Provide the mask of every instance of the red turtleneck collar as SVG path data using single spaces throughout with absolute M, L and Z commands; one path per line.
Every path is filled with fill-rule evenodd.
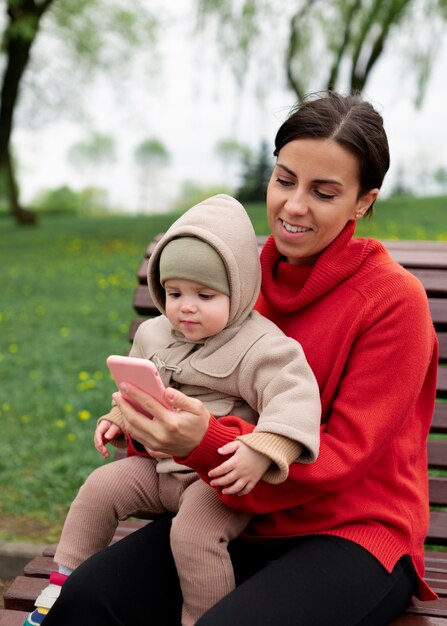
M 353 239 L 356 223 L 350 220 L 331 244 L 323 250 L 314 265 L 291 265 L 282 257 L 277 248 L 273 236 L 269 237 L 264 246 L 261 255 L 262 279 L 262 295 L 267 303 L 274 309 L 286 314 L 300 309 L 325 294 L 331 289 L 352 276 L 370 253 L 379 249 L 382 253 L 384 247 L 378 241 L 370 239 Z

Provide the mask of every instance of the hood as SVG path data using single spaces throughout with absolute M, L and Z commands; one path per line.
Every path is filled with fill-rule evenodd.
M 179 237 L 195 237 L 207 243 L 215 249 L 221 257 L 227 272 L 230 289 L 230 315 L 227 327 L 241 323 L 250 313 L 258 297 L 261 281 L 261 273 L 256 236 L 250 220 L 243 206 L 235 199 L 227 195 L 216 195 L 192 207 L 171 225 L 155 247 L 148 264 L 148 285 L 151 296 L 159 311 L 165 314 L 165 292 L 160 283 L 159 262 L 161 252 L 168 242 Z

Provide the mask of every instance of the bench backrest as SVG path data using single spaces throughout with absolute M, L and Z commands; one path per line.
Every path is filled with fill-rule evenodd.
M 430 475 L 430 503 L 432 507 L 430 527 L 426 542 L 430 545 L 447 545 L 447 242 L 409 241 L 383 241 L 393 258 L 418 277 L 426 289 L 433 321 L 439 341 L 439 361 L 436 403 L 428 446 L 428 452 Z M 156 243 L 162 235 L 158 235 L 146 249 L 145 257 L 137 273 L 138 283 L 134 296 L 134 308 L 141 317 L 132 321 L 130 332 L 130 340 L 132 341 L 137 328 L 144 318 L 160 314 L 151 299 L 147 286 L 147 263 Z M 258 236 L 258 246 L 260 250 L 267 237 Z

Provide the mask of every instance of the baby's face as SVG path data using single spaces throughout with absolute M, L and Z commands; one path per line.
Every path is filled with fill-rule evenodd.
M 196 282 L 184 279 L 169 279 L 164 284 L 166 296 L 166 315 L 173 327 L 182 333 L 189 340 L 199 340 L 216 335 L 225 328 L 229 320 L 230 298 L 226 295 Z

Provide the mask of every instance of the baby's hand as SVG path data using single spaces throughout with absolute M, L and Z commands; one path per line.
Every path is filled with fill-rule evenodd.
M 213 479 L 209 484 L 213 487 L 218 487 L 222 488 L 222 493 L 226 495 L 247 495 L 261 478 L 272 463 L 271 459 L 265 455 L 252 449 L 239 440 L 235 440 L 218 449 L 218 452 L 223 455 L 233 454 L 232 456 L 220 465 L 209 472 L 208 476 Z
M 95 447 L 101 455 L 105 458 L 109 458 L 110 454 L 105 444 L 109 443 L 112 440 L 122 435 L 123 433 L 119 426 L 107 420 L 101 420 L 97 426 L 95 431 L 94 438 L 94 443 Z

